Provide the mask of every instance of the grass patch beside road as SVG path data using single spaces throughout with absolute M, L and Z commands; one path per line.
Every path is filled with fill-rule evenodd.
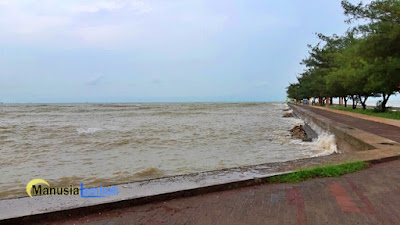
M 363 110 L 362 108 L 351 109 L 353 108 L 350 106 L 346 107 L 342 106 L 329 106 L 329 108 L 338 110 L 351 112 L 363 114 L 373 116 L 381 117 L 385 118 L 394 119 L 400 120 L 400 111 L 394 111 L 388 110 L 388 111 L 383 113 L 379 112 L 374 112 L 373 109 L 367 109 Z
M 270 177 L 268 181 L 271 183 L 295 183 L 303 181 L 314 178 L 333 177 L 337 177 L 346 174 L 351 173 L 367 168 L 368 164 L 364 162 L 353 162 L 351 163 L 346 163 L 338 165 L 329 165 L 321 167 L 317 167 L 313 169 L 302 170 L 288 174 L 281 175 Z

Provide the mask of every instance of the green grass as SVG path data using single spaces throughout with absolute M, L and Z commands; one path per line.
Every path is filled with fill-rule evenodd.
M 337 177 L 346 174 L 354 172 L 367 168 L 368 164 L 364 162 L 354 162 L 350 163 L 346 163 L 338 165 L 329 165 L 321 167 L 317 167 L 313 169 L 303 170 L 288 174 L 274 176 L 269 178 L 268 181 L 270 183 L 295 183 L 314 178 L 331 177 Z
M 381 117 L 385 118 L 394 119 L 400 120 L 400 111 L 389 111 L 382 113 L 378 112 L 374 112 L 373 109 L 367 109 L 363 110 L 362 108 L 351 109 L 353 108 L 350 106 L 346 107 L 342 106 L 329 106 L 329 108 L 334 109 L 345 111 L 358 113 L 367 115 Z

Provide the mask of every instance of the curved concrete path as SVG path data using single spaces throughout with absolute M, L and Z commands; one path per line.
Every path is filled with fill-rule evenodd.
M 170 201 L 150 204 L 128 208 L 114 210 L 84 217 L 60 221 L 44 221 L 40 224 L 85 224 L 100 225 L 123 224 L 223 224 L 231 225 L 242 224 L 336 224 L 340 225 L 351 224 L 400 224 L 400 169 L 400 160 L 375 165 L 368 169 L 356 173 L 345 175 L 339 178 L 332 178 L 316 179 L 296 184 L 286 184 L 264 185 L 208 194 L 194 197 L 176 199 Z
M 339 114 L 341 114 L 354 117 L 377 122 L 391 125 L 400 127 L 400 120 L 386 118 L 368 115 L 347 111 L 338 110 L 330 107 L 315 106 L 311 106 L 318 109 L 319 109 L 333 112 Z

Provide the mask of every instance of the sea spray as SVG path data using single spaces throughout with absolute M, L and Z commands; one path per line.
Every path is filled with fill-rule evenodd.
M 315 153 L 314 157 L 329 155 L 334 153 L 338 153 L 335 137 L 334 135 L 324 132 L 318 136 L 318 139 L 313 143 L 314 145 L 314 149 L 318 151 L 320 152 L 316 154 Z
M 335 153 L 340 153 L 337 148 L 335 136 L 322 128 L 316 124 L 311 120 L 304 118 L 302 125 L 307 124 L 311 129 L 317 133 L 318 137 L 316 141 L 311 142 L 313 152 L 317 152 L 311 157 L 316 157 L 329 155 Z

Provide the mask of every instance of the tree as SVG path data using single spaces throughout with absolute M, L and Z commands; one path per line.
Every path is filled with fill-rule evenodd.
M 299 84 L 295 83 L 291 83 L 287 88 L 287 96 L 290 98 L 298 100 L 297 99 L 297 93 L 299 88 Z
M 386 104 L 392 94 L 396 92 L 400 83 L 400 66 L 399 62 L 400 56 L 400 1 L 392 0 L 378 0 L 365 5 L 361 3 L 354 5 L 346 0 L 341 2 L 346 14 L 350 18 L 346 21 L 349 22 L 360 19 L 366 19 L 370 23 L 355 27 L 353 30 L 364 36 L 363 43 L 360 47 L 360 53 L 364 58 L 363 72 L 369 74 L 367 87 L 376 95 L 380 94 L 383 98 L 382 103 L 382 111 L 386 111 Z
M 400 72 L 400 58 L 386 57 L 388 58 L 375 58 L 375 60 L 365 65 L 365 71 L 374 75 L 369 77 L 368 82 L 368 86 L 373 92 L 377 94 L 381 94 L 382 98 L 383 98 L 382 103 L 382 111 L 386 111 L 386 105 L 391 95 L 396 91 L 398 91 L 398 84 L 400 84 L 399 74 Z
M 347 102 L 350 95 L 353 100 L 353 109 L 356 105 L 356 98 L 352 95 L 360 90 L 360 84 L 357 85 L 358 79 L 351 78 L 350 75 L 354 76 L 355 72 L 353 71 L 358 59 L 355 51 L 354 50 L 354 46 L 357 41 L 354 37 L 352 32 L 348 32 L 345 36 L 341 37 L 334 36 L 328 39 L 332 41 L 327 42 L 336 47 L 332 54 L 333 56 L 331 60 L 332 67 L 329 73 L 326 78 L 326 83 L 328 91 L 332 97 L 341 97 L 344 99 L 345 107 L 347 107 Z
M 309 56 L 302 60 L 301 64 L 305 65 L 306 69 L 298 78 L 298 83 L 293 84 L 296 88 L 298 98 L 318 97 L 323 100 L 326 96 L 335 97 L 344 97 L 346 107 L 348 98 L 353 100 L 353 108 L 355 108 L 359 102 L 365 110 L 367 99 L 371 96 L 382 96 L 382 111 L 386 111 L 386 105 L 391 95 L 399 91 L 400 85 L 400 0 L 377 0 L 365 5 L 361 3 L 355 5 L 346 0 L 341 2 L 348 19 L 348 23 L 361 19 L 366 20 L 366 24 L 359 25 L 349 30 L 345 35 L 341 36 L 336 35 L 330 36 L 319 34 L 320 43 L 314 46 L 309 46 Z
M 355 5 L 351 3 L 347 0 L 341 1 L 341 3 L 344 10 L 344 14 L 350 18 L 346 22 L 350 23 L 355 20 L 362 19 L 367 19 L 371 22 L 376 22 L 380 21 L 387 22 L 400 25 L 400 2 L 397 0 L 381 0 L 373 1 L 369 4 L 363 5 L 361 1 L 359 4 Z

